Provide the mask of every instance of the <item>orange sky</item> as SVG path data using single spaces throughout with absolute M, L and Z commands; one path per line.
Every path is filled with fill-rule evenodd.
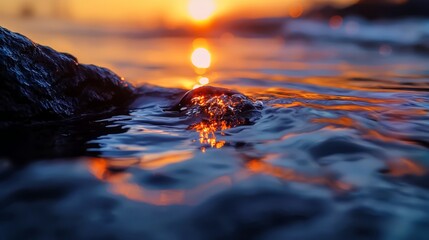
M 8 16 L 14 15 L 19 12 L 25 2 L 32 4 L 35 10 L 38 15 L 44 17 L 62 14 L 53 14 L 53 8 L 58 9 L 66 15 L 77 21 L 120 22 L 130 22 L 142 24 L 166 23 L 171 24 L 192 21 L 188 9 L 190 0 L 128 0 L 124 1 L 110 0 L 16 0 L 12 1 L 0 1 L 0 14 Z M 219 17 L 227 15 L 231 16 L 235 15 L 245 17 L 284 16 L 290 8 L 298 5 L 306 8 L 321 2 L 330 2 L 346 4 L 357 0 L 258 0 L 213 0 L 215 5 L 214 17 Z

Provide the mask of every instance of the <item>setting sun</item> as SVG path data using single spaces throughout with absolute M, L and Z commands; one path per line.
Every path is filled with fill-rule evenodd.
M 215 4 L 213 0 L 190 0 L 188 7 L 189 15 L 190 13 L 191 18 L 197 21 L 203 21 L 209 19 L 213 14 L 215 10 Z

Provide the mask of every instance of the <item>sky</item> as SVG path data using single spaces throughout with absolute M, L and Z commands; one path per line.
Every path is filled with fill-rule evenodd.
M 76 21 L 93 22 L 115 22 L 143 24 L 149 25 L 158 23 L 170 25 L 202 21 L 195 18 L 189 8 L 192 1 L 198 6 L 197 9 L 203 7 L 207 4 L 213 4 L 207 20 L 229 16 L 233 16 L 238 18 L 245 17 L 286 16 L 290 11 L 294 14 L 309 7 L 314 6 L 321 2 L 331 2 L 337 4 L 349 4 L 357 0 L 128 0 L 124 1 L 112 0 L 15 0 L 13 1 L 0 1 L 0 14 L 4 16 L 16 16 L 22 9 L 25 3 L 32 5 L 34 10 L 39 17 L 45 17 L 60 16 L 72 19 Z

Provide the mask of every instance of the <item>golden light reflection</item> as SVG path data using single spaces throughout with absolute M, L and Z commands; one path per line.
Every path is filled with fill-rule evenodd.
M 198 83 L 194 84 L 193 89 L 195 89 L 201 87 L 210 83 L 210 82 L 209 78 L 202 76 L 198 76 L 197 78 L 197 82 Z
M 301 107 L 305 107 L 317 109 L 336 111 L 356 111 L 373 112 L 385 110 L 387 108 L 380 106 L 370 106 L 354 105 L 350 104 L 338 105 L 327 105 L 315 104 L 300 102 L 293 102 L 291 103 L 287 103 L 273 104 L 273 107 L 282 108 Z
M 209 50 L 209 45 L 206 39 L 200 38 L 198 38 L 193 41 L 192 46 L 193 46 L 193 50 L 191 54 L 191 62 L 194 68 L 194 70 L 197 75 L 197 80 L 193 87 L 193 89 L 209 84 L 210 80 L 206 75 L 207 73 L 208 68 L 210 68 L 212 63 L 212 55 L 210 51 Z
M 269 93 L 273 93 L 280 96 L 285 97 L 289 99 L 295 99 L 318 100 L 330 100 L 345 101 L 358 102 L 374 104 L 384 104 L 388 103 L 393 104 L 397 103 L 399 104 L 405 101 L 401 99 L 382 99 L 362 97 L 346 96 L 336 95 L 332 95 L 319 93 L 293 89 L 287 89 L 286 93 L 285 91 L 281 89 L 272 88 L 267 90 Z
M 192 63 L 196 68 L 205 69 L 209 68 L 211 64 L 211 53 L 205 48 L 199 47 L 201 48 L 197 48 L 192 52 L 191 57 L 191 61 Z
M 275 166 L 260 159 L 252 159 L 245 164 L 246 168 L 252 172 L 257 173 L 261 173 L 265 174 L 281 179 L 294 182 L 308 183 L 313 184 L 320 185 L 324 185 L 329 187 L 337 191 L 349 191 L 353 189 L 353 186 L 347 183 L 343 182 L 339 180 L 332 179 L 322 176 L 310 176 L 300 173 L 299 173 L 292 169 L 282 168 L 284 167 Z
M 207 150 L 203 145 L 208 145 L 209 147 L 218 149 L 223 147 L 226 142 L 217 140 L 216 132 L 220 131 L 221 136 L 225 134 L 222 132 L 232 127 L 225 121 L 216 117 L 225 114 L 228 108 L 226 103 L 220 98 L 214 98 L 207 102 L 207 98 L 204 96 L 193 97 L 192 102 L 193 104 L 198 105 L 205 108 L 208 102 L 217 106 L 216 111 L 207 112 L 209 119 L 200 122 L 191 126 L 190 125 L 190 129 L 197 131 L 199 134 L 199 141 L 203 146 L 201 149 L 203 153 Z
M 191 18 L 195 21 L 203 21 L 207 20 L 212 17 L 215 11 L 216 7 L 215 2 L 212 0 L 189 0 L 188 11 Z
M 117 159 L 95 158 L 89 159 L 87 167 L 90 173 L 99 180 L 108 184 L 108 190 L 112 193 L 134 201 L 144 202 L 150 204 L 160 206 L 190 204 L 197 204 L 201 199 L 202 193 L 221 187 L 228 187 L 232 185 L 237 181 L 242 181 L 251 177 L 255 174 L 266 174 L 281 179 L 289 181 L 307 183 L 321 185 L 325 185 L 337 191 L 348 191 L 353 189 L 352 185 L 338 180 L 332 179 L 322 176 L 309 176 L 295 171 L 291 169 L 275 166 L 267 162 L 274 156 L 270 155 L 262 159 L 250 158 L 246 160 L 245 166 L 247 170 L 238 171 L 233 175 L 222 176 L 196 186 L 192 188 L 182 189 L 147 189 L 140 183 L 136 182 L 132 173 L 125 170 L 130 167 L 138 167 L 146 169 L 146 165 L 138 164 L 138 159 Z M 416 173 L 418 176 L 424 173 L 414 164 L 405 161 L 398 165 L 400 172 L 396 172 L 392 175 L 400 176 L 410 173 Z M 112 170 L 112 169 L 123 169 L 123 171 Z M 163 163 L 158 166 L 166 166 Z M 160 174 L 153 171 L 152 174 Z M 403 171 L 403 166 L 407 167 Z
M 337 125 L 344 127 L 353 128 L 355 128 L 359 126 L 354 120 L 348 117 L 343 116 L 339 118 L 321 118 L 313 119 L 312 121 L 316 123 L 321 123 Z
M 225 141 L 218 141 L 216 136 L 216 132 L 220 130 L 221 131 L 231 128 L 227 125 L 226 121 L 210 121 L 208 122 L 202 122 L 192 126 L 192 129 L 197 131 L 199 134 L 199 139 L 200 143 L 204 145 L 208 145 L 213 148 L 221 148 L 225 145 Z M 205 150 L 205 148 L 203 148 L 203 153 Z M 222 131 L 221 134 L 223 134 Z
M 164 167 L 169 165 L 186 161 L 192 158 L 193 156 L 192 152 L 186 151 L 172 151 L 170 152 L 166 152 L 158 154 L 147 154 L 140 158 L 139 160 L 139 164 L 138 165 L 145 169 L 156 169 Z
M 233 182 L 231 176 L 222 176 L 202 184 L 190 189 L 167 189 L 163 190 L 147 189 L 135 182 L 133 182 L 133 174 L 125 172 L 109 171 L 113 167 L 118 167 L 118 164 L 125 167 L 129 164 L 129 166 L 134 166 L 133 161 L 112 160 L 103 158 L 91 158 L 88 163 L 88 170 L 99 180 L 107 183 L 111 192 L 118 195 L 134 201 L 144 202 L 153 205 L 162 206 L 184 204 L 195 204 L 197 200 L 201 197 L 201 193 L 220 186 L 231 186 Z
M 389 172 L 390 175 L 395 177 L 399 177 L 409 175 L 422 176 L 427 173 L 426 169 L 413 161 L 409 159 L 402 158 L 397 161 L 392 162 L 388 162 Z
M 370 129 L 360 124 L 356 121 L 348 117 L 344 117 L 337 118 L 318 118 L 312 119 L 312 122 L 317 123 L 326 124 L 330 124 L 322 129 L 327 129 L 331 131 L 344 128 L 347 129 L 357 129 L 363 138 L 373 141 L 376 140 L 383 142 L 388 142 L 409 145 L 416 145 L 412 140 L 407 139 L 400 135 L 393 132 L 386 133 L 384 132 L 379 132 L 378 130 Z
M 128 173 L 111 173 L 109 169 L 111 162 L 107 159 L 99 158 L 91 159 L 88 165 L 89 171 L 98 179 L 105 182 L 109 183 L 109 188 L 112 193 L 120 195 L 132 200 L 144 202 L 149 203 L 155 205 L 167 205 L 178 204 L 183 202 L 183 193 L 179 191 L 175 190 L 161 190 L 163 191 L 148 190 L 141 188 L 138 184 L 131 182 L 132 175 Z
M 280 89 L 273 88 L 266 91 L 269 93 L 273 93 L 277 97 L 283 97 L 292 100 L 290 103 L 274 104 L 272 105 L 279 108 L 300 107 L 308 107 L 317 109 L 349 111 L 361 111 L 371 113 L 383 113 L 383 117 L 390 121 L 402 122 L 409 120 L 410 116 L 425 116 L 429 112 L 425 109 L 419 108 L 397 109 L 386 104 L 405 104 L 405 99 L 367 98 L 363 97 L 343 96 L 330 95 L 304 91 L 301 90 L 289 89 L 285 92 Z M 310 103 L 309 100 L 325 101 L 329 100 L 338 101 L 349 101 L 355 104 L 326 105 Z M 377 118 L 377 114 L 371 117 Z M 299 99 L 305 99 L 305 102 Z M 337 121 L 337 125 L 340 125 Z
M 209 83 L 209 79 L 206 77 L 200 77 L 198 81 L 199 81 L 199 84 L 204 85 L 208 84 Z
M 163 206 L 165 205 L 180 204 L 184 202 L 184 191 L 178 190 L 151 190 L 145 189 L 140 186 L 136 183 L 132 183 L 132 175 L 129 173 L 110 173 L 109 168 L 113 166 L 111 164 L 117 161 L 109 161 L 108 159 L 98 158 L 94 158 L 89 161 L 88 167 L 90 172 L 98 179 L 109 183 L 109 188 L 112 193 L 120 195 L 132 200 L 137 201 L 145 202 L 150 204 Z

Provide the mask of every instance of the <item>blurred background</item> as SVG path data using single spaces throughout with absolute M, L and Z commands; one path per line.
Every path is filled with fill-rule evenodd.
M 429 23 L 423 19 L 428 18 L 429 8 L 425 0 L 269 0 L 265 1 L 251 0 L 170 0 L 148 1 L 130 0 L 125 3 L 112 0 L 17 0 L 0 2 L 0 24 L 10 30 L 19 32 L 29 37 L 36 42 L 50 46 L 60 51 L 72 53 L 82 62 L 98 64 L 110 68 L 135 84 L 149 83 L 171 87 L 191 88 L 202 83 L 213 82 L 234 65 L 236 70 L 250 65 L 245 55 L 254 55 L 252 61 L 256 61 L 258 55 L 270 55 L 285 47 L 285 41 L 302 44 L 312 42 L 349 44 L 368 47 L 383 56 L 390 55 L 395 49 L 428 52 Z M 349 48 L 345 46 L 336 48 L 336 52 L 351 53 Z M 288 57 L 296 59 L 295 51 L 289 51 Z M 254 40 L 270 39 L 263 43 Z M 258 64 L 263 68 L 267 61 Z M 276 65 L 285 64 L 284 59 Z M 253 39 L 244 43 L 242 39 Z
M 170 27 L 178 26 L 182 24 L 187 24 L 205 20 L 215 21 L 222 18 L 232 18 L 237 19 L 249 17 L 272 17 L 277 16 L 284 17 L 288 16 L 295 17 L 299 17 L 303 12 L 323 4 L 329 3 L 338 6 L 344 6 L 358 2 L 354 0 L 314 0 L 310 1 L 296 0 L 271 0 L 264 2 L 253 0 L 246 1 L 242 0 L 229 1 L 225 0 L 170 0 L 148 1 L 130 0 L 125 3 L 121 3 L 113 0 L 93 0 L 89 1 L 81 0 L 40 0 L 36 1 L 26 0 L 19 0 L 15 1 L 2 1 L 1 6 L 1 12 L 2 16 L 10 17 L 63 19 L 67 19 L 74 22 L 87 23 L 111 23 L 131 25 L 147 28 Z

